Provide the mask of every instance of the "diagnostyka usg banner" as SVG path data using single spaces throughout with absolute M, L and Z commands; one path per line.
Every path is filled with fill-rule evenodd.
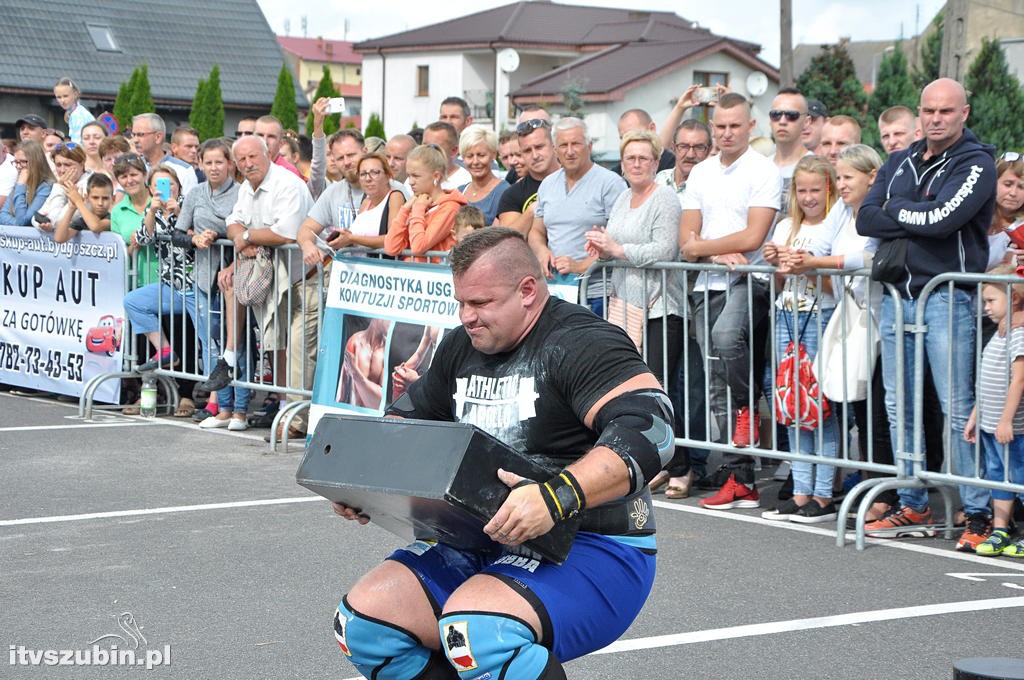
M 341 256 L 335 258 L 331 266 L 328 291 L 325 304 L 309 422 L 309 432 L 313 431 L 320 417 L 326 413 L 352 413 L 383 416 L 384 408 L 425 372 L 443 332 L 459 325 L 459 306 L 453 295 L 453 279 L 448 267 L 444 265 L 410 263 Z M 551 294 L 577 302 L 578 285 L 548 285 Z
M 0 226 L 0 383 L 79 397 L 84 384 L 95 375 L 121 369 L 123 337 L 126 253 L 123 241 L 117 234 L 82 232 L 69 242 L 58 244 L 51 237 L 32 228 Z M 105 381 L 94 397 L 98 401 L 117 403 L 120 380 Z

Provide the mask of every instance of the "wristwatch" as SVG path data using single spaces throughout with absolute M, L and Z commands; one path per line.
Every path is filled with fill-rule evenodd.
M 249 243 L 250 232 L 247 228 L 243 233 L 242 238 L 246 243 Z

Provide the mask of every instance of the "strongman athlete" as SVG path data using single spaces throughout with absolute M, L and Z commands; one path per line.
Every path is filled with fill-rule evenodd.
M 550 297 L 540 265 L 523 238 L 514 230 L 488 227 L 469 236 L 453 250 L 450 260 L 462 326 L 445 335 L 426 374 L 386 410 L 391 416 L 471 423 L 551 468 L 550 479 L 528 480 L 500 469 L 496 476 L 513 490 L 483 530 L 496 542 L 492 551 L 456 550 L 442 543 L 419 541 L 399 550 L 359 580 L 341 600 L 333 625 L 342 652 L 365 677 L 378 679 L 547 680 L 566 678 L 561 663 L 601 648 L 620 637 L 641 610 L 654 580 L 656 543 L 647 482 L 665 466 L 673 454 L 672 410 L 668 399 L 624 332 L 579 306 Z M 581 512 L 581 528 L 564 564 L 546 562 L 522 544 Z M 348 519 L 369 522 L 357 509 L 334 504 L 335 511 Z

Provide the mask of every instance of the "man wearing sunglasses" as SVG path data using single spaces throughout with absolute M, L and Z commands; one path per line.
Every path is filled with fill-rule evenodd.
M 880 313 L 880 336 L 886 407 L 895 444 L 902 424 L 907 449 L 914 440 L 914 362 L 927 360 L 946 421 L 952 473 L 972 477 L 975 469 L 974 447 L 962 435 L 973 406 L 976 306 L 973 286 L 942 287 L 924 301 L 924 357 L 915 357 L 916 308 L 925 285 L 935 276 L 946 272 L 984 273 L 988 262 L 988 232 L 995 206 L 996 172 L 993 147 L 981 143 L 965 125 L 971 110 L 962 84 L 943 77 L 927 85 L 921 93 L 919 112 L 924 139 L 913 142 L 906 150 L 893 152 L 879 171 L 857 215 L 856 228 L 861 235 L 880 239 L 879 254 L 888 251 L 898 264 L 899 275 L 884 279 L 895 286 L 903 299 L 897 305 L 890 295 L 883 296 Z M 935 535 L 928 526 L 933 520 L 926 488 L 900 488 L 901 510 L 865 526 L 868 536 L 889 537 Z M 969 552 L 990 533 L 989 492 L 981 487 L 959 486 L 968 525 L 956 548 Z M 906 395 L 903 414 L 898 413 L 897 394 L 900 379 Z M 893 253 L 891 243 L 904 238 L 905 252 L 902 258 Z M 908 327 L 902 337 L 896 335 L 896 313 Z M 897 371 L 897 349 L 903 347 L 902 372 Z
M 773 101 L 769 113 L 770 126 L 776 150 L 772 159 L 779 169 L 783 182 L 783 188 L 780 209 L 776 219 L 784 218 L 788 211 L 790 187 L 794 170 L 801 158 L 810 153 L 803 144 L 802 135 L 808 121 L 807 102 L 804 96 L 795 88 L 782 88 Z
M 522 159 L 528 169 L 526 175 L 511 185 L 500 198 L 498 210 L 498 219 L 500 226 L 512 228 L 527 236 L 533 224 L 536 198 L 541 182 L 560 168 L 551 135 L 551 122 L 546 118 L 532 118 L 518 123 L 517 130 Z

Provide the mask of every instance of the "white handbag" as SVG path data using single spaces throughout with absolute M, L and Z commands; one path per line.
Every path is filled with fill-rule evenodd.
M 867 306 L 861 306 L 847 287 L 821 338 L 815 361 L 815 370 L 824 395 L 832 401 L 851 402 L 866 399 L 880 348 L 880 342 L 878 325 Z

